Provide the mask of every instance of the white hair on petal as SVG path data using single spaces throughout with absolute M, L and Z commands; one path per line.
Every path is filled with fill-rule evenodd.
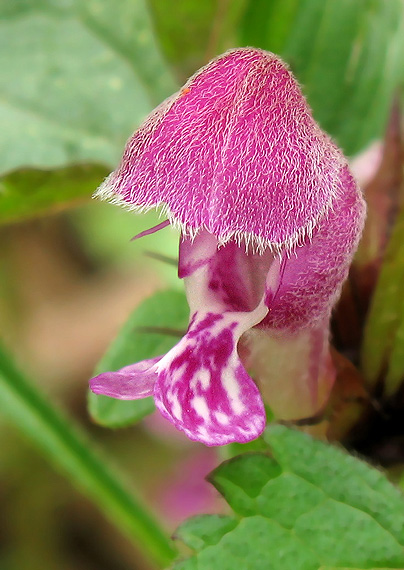
M 248 232 L 236 231 L 229 233 L 225 236 L 217 236 L 219 248 L 233 241 L 240 247 L 245 247 L 246 252 L 250 251 L 252 253 L 261 255 L 268 249 L 275 255 L 280 255 L 284 252 L 288 257 L 295 252 L 295 249 L 301 247 L 312 240 L 313 232 L 319 221 L 331 211 L 334 211 L 333 201 L 324 208 L 316 218 L 311 220 L 288 239 L 280 243 L 274 243 L 262 237 Z M 167 204 L 143 205 L 130 204 L 114 191 L 113 187 L 110 183 L 110 179 L 114 176 L 113 171 L 104 181 L 93 195 L 93 199 L 100 199 L 121 207 L 128 211 L 139 213 L 144 213 L 154 209 L 157 210 L 160 218 L 167 218 L 174 229 L 180 232 L 184 237 L 194 240 L 200 231 L 205 230 L 210 231 L 208 227 L 202 226 L 196 228 L 192 227 L 187 224 L 180 221 L 170 210 Z
M 141 176 L 131 183 L 130 196 L 121 197 L 117 191 L 116 171 L 110 174 L 101 185 L 94 196 L 121 206 L 130 211 L 143 212 L 157 208 L 161 217 L 167 217 L 173 227 L 190 239 L 194 239 L 200 230 L 205 230 L 216 235 L 220 247 L 233 240 L 247 251 L 262 254 L 268 249 L 275 255 L 284 252 L 288 255 L 312 239 L 313 233 L 320 220 L 331 212 L 342 190 L 339 175 L 342 170 L 347 164 L 346 160 L 329 138 L 314 121 L 310 121 L 310 130 L 299 119 L 302 109 L 295 111 L 293 104 L 293 92 L 298 84 L 289 70 L 289 66 L 275 55 L 253 48 L 247 48 L 243 51 L 238 48 L 229 50 L 196 72 L 185 84 L 181 90 L 167 99 L 149 115 L 138 131 L 144 144 L 146 144 L 151 131 L 164 119 L 177 101 L 205 71 L 220 64 L 224 66 L 231 65 L 226 59 L 232 53 L 237 54 L 244 60 L 250 58 L 251 52 L 261 52 L 265 58 L 253 64 L 238 88 L 237 98 L 233 102 L 233 111 L 230 123 L 226 125 L 221 147 L 215 150 L 223 157 L 217 163 L 212 173 L 213 178 L 208 188 L 208 221 L 196 227 L 192 214 L 196 210 L 204 205 L 198 202 L 198 198 L 188 191 L 187 197 L 188 203 L 179 213 L 174 213 L 163 199 L 156 198 L 155 203 L 139 204 L 147 193 Z M 224 153 L 228 150 L 230 137 L 234 135 L 235 120 L 238 115 L 234 108 L 242 107 L 249 95 L 250 80 L 261 76 L 256 72 L 269 60 L 278 68 L 285 68 L 289 74 L 288 85 L 295 87 L 289 91 L 285 88 L 286 100 L 276 121 L 281 125 L 290 121 L 299 125 L 308 136 L 302 138 L 308 141 L 315 140 L 318 144 L 310 146 L 315 177 L 311 179 L 300 175 L 296 176 L 295 190 L 297 198 L 286 213 L 283 219 L 275 219 L 273 223 L 275 230 L 279 230 L 288 218 L 292 221 L 294 215 L 298 217 L 305 208 L 300 182 L 305 185 L 312 196 L 319 181 L 328 187 L 328 195 L 319 210 L 286 238 L 282 241 L 272 241 L 252 231 L 232 230 L 230 224 L 217 223 L 215 231 L 210 230 L 220 194 L 216 192 L 220 182 L 216 178 L 222 164 Z M 300 172 L 304 167 L 299 158 L 307 146 L 297 152 L 295 144 L 289 143 L 284 154 L 272 168 L 277 174 L 278 178 L 274 184 L 284 186 L 285 176 Z M 261 117 L 262 121 L 267 124 L 273 117 L 276 109 L 270 106 Z M 233 227 L 247 227 L 235 209 L 233 216 Z M 282 141 L 287 132 L 284 128 L 276 134 L 276 139 L 271 142 L 273 148 Z M 198 175 L 197 164 L 190 163 L 188 174 L 188 185 L 193 175 Z M 238 187 L 233 189 L 236 196 L 242 193 L 241 186 L 246 181 L 246 175 L 242 172 Z M 188 134 L 198 127 L 198 121 L 187 120 Z M 255 160 L 251 177 L 258 174 L 261 164 L 259 160 Z M 157 146 L 156 165 L 160 163 L 159 156 L 165 151 Z M 175 188 L 178 195 L 185 186 L 186 181 Z M 180 142 L 186 131 L 179 131 L 176 140 Z M 263 215 L 258 212 L 257 223 L 265 222 Z M 156 188 L 161 184 L 161 173 L 155 180 Z M 234 156 L 226 157 L 234 167 Z M 261 180 L 261 186 L 257 185 L 257 193 L 262 192 L 263 188 Z M 136 183 L 141 190 L 135 195 Z M 243 149 L 248 157 L 248 146 Z M 203 97 L 209 100 L 209 91 Z M 130 175 L 125 175 L 123 179 L 130 178 Z

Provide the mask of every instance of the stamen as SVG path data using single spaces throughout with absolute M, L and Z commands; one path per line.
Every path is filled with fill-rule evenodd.
M 134 241 L 135 240 L 154 233 L 163 229 L 169 225 L 170 225 L 170 221 L 169 220 L 165 220 L 159 224 L 140 233 L 132 237 L 130 241 Z

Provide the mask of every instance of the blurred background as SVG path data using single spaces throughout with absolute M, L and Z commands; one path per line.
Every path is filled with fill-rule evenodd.
M 97 364 L 131 311 L 156 290 L 181 289 L 174 265 L 151 256 L 148 252 L 176 259 L 178 238 L 175 231 L 169 228 L 133 243 L 130 237 L 159 222 L 156 212 L 139 216 L 90 199 L 92 193 L 118 162 L 127 138 L 152 108 L 180 87 L 187 77 L 216 55 L 232 47 L 251 45 L 281 54 L 296 75 L 319 123 L 333 136 L 349 157 L 357 156 L 383 137 L 393 100 L 399 98 L 404 77 L 404 13 L 402 0 L 118 0 L 0 0 L 0 324 L 2 341 L 27 376 L 46 394 L 46 399 L 60 404 L 127 474 L 128 484 L 146 499 L 171 533 L 180 520 L 197 512 L 221 512 L 226 507 L 203 478 L 218 462 L 215 452 L 192 443 L 172 432 L 154 415 L 127 429 L 109 430 L 96 425 L 87 411 L 87 383 Z M 0 570 L 132 570 L 152 568 L 73 486 L 21 434 L 18 425 L 0 405 Z M 360 173 L 373 172 L 378 153 L 368 154 Z

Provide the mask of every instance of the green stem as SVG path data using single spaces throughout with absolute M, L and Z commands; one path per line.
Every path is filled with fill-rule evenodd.
M 80 488 L 83 493 L 92 500 L 105 515 L 111 520 L 148 556 L 161 567 L 167 566 L 175 558 L 175 551 L 171 542 L 147 510 L 120 481 L 119 477 L 108 468 L 109 460 L 104 460 L 98 453 L 94 452 L 93 445 L 70 419 L 66 419 L 58 409 L 49 404 L 36 388 L 29 384 L 16 368 L 0 345 L 0 412 L 4 413 L 13 423 L 45 453 L 55 466 L 63 470 L 73 484 Z

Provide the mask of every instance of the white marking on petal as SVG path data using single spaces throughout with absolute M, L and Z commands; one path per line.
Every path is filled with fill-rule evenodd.
M 171 410 L 174 417 L 180 421 L 182 420 L 182 408 L 179 401 L 177 396 L 173 394 L 168 394 L 167 396 L 171 403 L 172 403 Z
M 210 414 L 206 399 L 200 396 L 196 396 L 192 399 L 191 404 L 199 416 L 200 416 L 206 421 L 208 421 L 210 417 Z
M 224 425 L 228 425 L 230 420 L 229 421 L 229 417 L 224 413 L 219 411 L 216 411 L 214 414 L 216 419 L 220 424 Z
M 212 438 L 211 437 L 207 429 L 203 426 L 198 426 L 197 432 L 199 433 L 202 442 L 203 441 L 208 441 Z
M 230 374 L 224 374 L 222 378 L 222 384 L 229 398 L 230 404 L 235 414 L 240 415 L 244 412 L 245 408 L 243 403 L 240 398 L 240 388 L 238 384 Z
M 211 377 L 209 371 L 206 369 L 201 369 L 199 373 L 198 378 L 203 389 L 203 390 L 207 390 L 208 389 L 210 385 Z

